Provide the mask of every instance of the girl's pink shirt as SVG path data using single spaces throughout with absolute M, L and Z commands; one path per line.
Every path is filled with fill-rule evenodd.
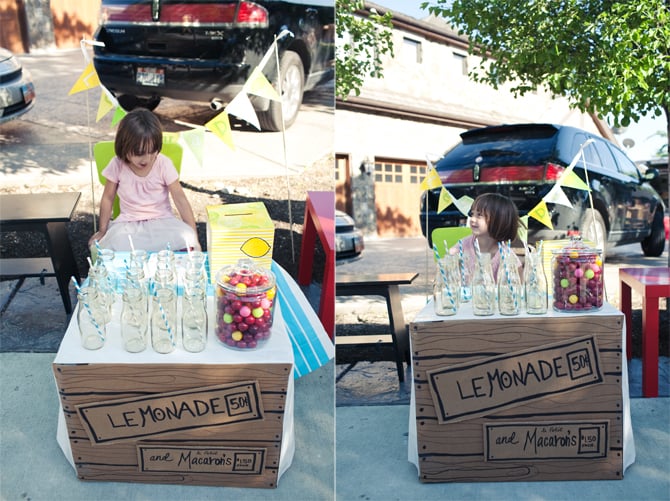
M 463 255 L 468 257 L 467 261 L 469 264 L 471 273 L 473 272 L 476 255 L 474 244 L 474 237 L 470 235 L 461 239 L 463 250 Z M 500 254 L 496 249 L 496 252 L 491 254 L 491 262 L 494 279 L 497 280 L 498 272 L 500 265 Z M 517 269 L 523 265 L 516 254 L 512 253 L 513 258 L 516 265 Z M 455 244 L 449 251 L 450 254 L 459 254 L 459 244 Z
M 175 217 L 170 202 L 168 186 L 178 180 L 178 174 L 171 160 L 163 154 L 159 154 L 147 177 L 137 176 L 126 163 L 117 157 L 114 157 L 101 173 L 109 181 L 118 183 L 117 194 L 120 201 L 120 215 L 114 220 L 121 222 L 139 221 Z

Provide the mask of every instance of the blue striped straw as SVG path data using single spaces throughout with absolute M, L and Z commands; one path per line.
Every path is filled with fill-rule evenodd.
M 76 280 L 74 276 L 72 276 L 71 279 L 77 292 L 78 296 L 82 298 L 82 303 L 87 313 L 99 336 L 104 343 L 105 339 L 105 336 L 101 328 L 95 319 L 92 311 L 88 302 L 83 299 L 84 295 L 82 294 L 82 290 L 80 286 Z
M 165 325 L 169 335 L 171 344 L 174 348 L 176 346 L 175 344 L 173 332 L 164 309 L 160 301 L 156 287 L 154 285 L 153 289 L 154 295 L 156 299 L 162 319 Z
M 102 249 L 100 245 L 98 240 L 97 239 L 94 241 L 95 249 L 96 247 L 97 257 L 96 262 L 101 259 Z
M 455 301 L 452 294 L 447 277 L 446 272 L 441 264 L 440 259 L 439 252 L 436 244 L 433 242 L 433 250 L 437 261 L 437 265 L 441 275 L 443 282 L 444 287 L 446 291 L 452 307 L 456 306 L 455 305 Z

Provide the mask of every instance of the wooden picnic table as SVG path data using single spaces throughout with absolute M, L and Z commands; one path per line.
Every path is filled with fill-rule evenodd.
M 0 196 L 0 231 L 5 232 L 14 231 L 37 232 L 45 235 L 49 257 L 34 258 L 8 258 L 0 260 L 0 278 L 4 279 L 20 277 L 56 277 L 66 313 L 72 313 L 72 304 L 69 292 L 70 277 L 80 278 L 76 263 L 66 229 L 66 223 L 70 221 L 80 197 L 80 192 L 55 193 L 5 194 Z
M 409 273 L 366 274 L 337 274 L 335 295 L 340 296 L 381 296 L 386 300 L 390 330 L 390 334 L 384 335 L 364 335 L 342 336 L 336 337 L 336 345 L 355 345 L 392 344 L 400 383 L 404 381 L 404 371 L 403 362 L 409 362 L 409 339 L 404 317 L 399 286 L 411 284 L 419 274 L 411 272 Z

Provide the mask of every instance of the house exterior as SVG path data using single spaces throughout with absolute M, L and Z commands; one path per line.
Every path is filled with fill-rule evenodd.
M 19 54 L 54 48 L 62 49 L 79 47 L 81 38 L 91 39 L 97 27 L 101 0 L 0 0 L 0 46 Z
M 351 214 L 367 236 L 394 237 L 421 236 L 419 214 L 420 184 L 426 174 L 427 158 L 435 159 L 460 140 L 459 134 L 468 129 L 505 123 L 546 122 L 575 126 L 614 140 L 613 135 L 607 125 L 596 117 L 569 108 L 567 99 L 555 98 L 541 89 L 519 98 L 513 96 L 508 85 L 496 90 L 468 79 L 468 71 L 479 65 L 479 58 L 467 54 L 468 41 L 448 27 L 443 20 L 432 17 L 421 20 L 393 12 L 394 57 L 384 57 L 384 79 L 366 78 L 360 95 L 336 100 L 335 125 L 336 181 L 336 207 Z M 383 14 L 388 8 L 366 1 L 364 14 L 373 8 Z

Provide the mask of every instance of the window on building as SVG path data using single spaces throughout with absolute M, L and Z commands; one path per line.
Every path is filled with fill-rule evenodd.
M 468 75 L 468 70 L 467 55 L 463 53 L 456 52 L 452 52 L 453 58 L 456 64 L 455 68 L 460 69 L 462 75 Z
M 403 47 L 402 52 L 403 56 L 403 60 L 408 63 L 422 63 L 422 45 L 420 41 L 405 37 L 403 37 Z

